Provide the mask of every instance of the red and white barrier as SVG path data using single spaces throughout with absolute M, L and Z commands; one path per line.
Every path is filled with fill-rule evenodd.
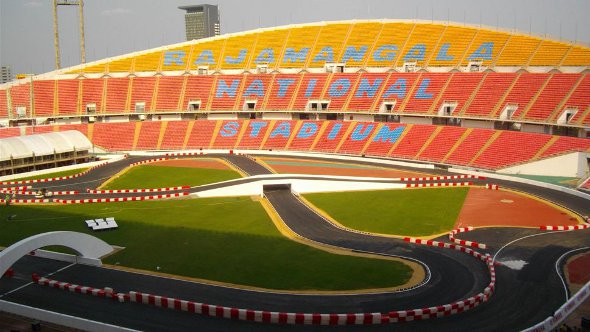
M 462 240 L 456 238 L 455 235 L 459 233 L 463 233 L 472 231 L 474 228 L 470 226 L 468 227 L 460 228 L 452 230 L 449 234 L 449 239 L 453 242 L 457 244 L 469 247 L 475 247 L 481 249 L 487 249 L 487 245 L 483 244 L 477 242 Z
M 60 177 L 40 179 L 29 180 L 13 181 L 4 182 L 0 182 L 0 185 L 26 184 L 35 183 L 41 183 L 57 181 L 70 179 L 79 177 L 85 175 L 91 171 L 107 164 L 107 162 L 100 164 L 92 167 L 80 173 L 75 174 L 73 175 Z M 30 189 L 30 187 L 26 189 Z M 1 188 L 4 189 L 6 188 Z
M 98 203 L 125 202 L 130 201 L 137 201 L 156 200 L 172 198 L 178 197 L 182 197 L 191 194 L 187 192 L 182 192 L 180 193 L 167 194 L 161 195 L 143 196 L 127 197 L 111 198 L 89 199 L 78 199 L 72 200 L 54 199 L 53 202 L 63 204 L 75 204 Z
M 99 289 L 61 282 L 33 275 L 33 282 L 43 285 L 82 294 L 89 294 L 101 297 L 115 299 L 121 302 L 133 302 L 182 311 L 213 317 L 273 324 L 306 325 L 369 325 L 401 322 L 441 317 L 456 314 L 471 309 L 488 300 L 494 291 L 495 273 L 490 255 L 484 255 L 482 259 L 486 262 L 491 274 L 491 280 L 489 286 L 485 288 L 483 292 L 469 298 L 449 304 L 426 308 L 395 311 L 383 313 L 332 313 L 328 314 L 316 313 L 300 313 L 278 312 L 237 308 L 195 302 L 132 291 L 127 294 L 115 293 L 109 288 Z
M 406 188 L 418 188 L 437 187 L 455 187 L 470 186 L 474 184 L 471 182 L 454 182 L 452 183 L 408 183 L 406 184 Z
M 190 189 L 190 186 L 180 186 L 176 187 L 159 188 L 147 189 L 130 189 L 108 190 L 97 190 L 87 189 L 87 192 L 93 194 L 105 194 L 128 193 L 147 193 L 156 192 L 173 191 Z
M 164 157 L 162 158 L 150 159 L 133 163 L 132 163 L 128 166 L 134 166 L 151 163 L 168 160 L 170 158 Z
M 566 231 L 581 230 L 590 228 L 590 224 L 580 224 L 582 225 L 568 226 L 542 226 L 538 227 L 542 230 L 555 231 Z
M 482 176 L 470 175 L 454 175 L 452 176 L 447 176 L 425 177 L 406 177 L 400 178 L 400 181 L 408 182 L 409 181 L 430 181 L 447 180 L 468 179 L 484 179 L 486 178 Z
M 493 190 L 499 190 L 500 188 L 500 186 L 495 184 L 486 184 L 485 187 L 486 189 Z
M 18 186 L 16 187 L 10 187 L 0 188 L 0 193 L 8 193 L 24 191 L 28 190 L 32 188 L 32 186 Z
M 10 202 L 10 204 L 32 204 L 45 203 L 49 203 L 52 201 L 49 199 L 11 199 Z M 5 204 L 6 202 L 6 200 L 2 199 L 0 199 L 0 204 Z
M 84 286 L 62 282 L 55 280 L 50 279 L 33 274 L 32 277 L 33 282 L 40 285 L 43 285 L 68 291 L 81 294 L 85 294 L 100 297 L 105 297 L 106 293 L 104 289 L 100 289 Z

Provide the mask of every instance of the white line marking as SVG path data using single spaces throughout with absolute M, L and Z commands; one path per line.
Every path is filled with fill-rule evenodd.
M 579 251 L 586 250 L 590 249 L 590 246 L 586 247 L 584 247 L 571 250 L 565 253 L 559 257 L 555 264 L 556 272 L 560 278 L 562 283 L 564 287 L 565 293 L 566 303 L 569 299 L 569 291 L 567 287 L 567 285 L 563 276 L 559 269 L 560 262 L 564 257 L 573 252 Z
M 9 295 L 22 289 L 34 283 L 32 282 L 28 282 L 28 283 L 23 285 L 19 287 L 9 291 L 3 294 L 0 294 L 0 298 L 2 298 L 5 296 Z M 55 271 L 44 276 L 42 277 L 47 277 L 53 275 L 66 269 L 76 264 L 77 263 L 73 263 L 66 266 Z

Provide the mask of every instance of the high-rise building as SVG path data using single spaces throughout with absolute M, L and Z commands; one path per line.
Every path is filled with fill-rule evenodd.
M 10 66 L 1 66 L 0 69 L 0 84 L 8 82 L 12 80 L 12 74 Z
M 219 10 L 217 5 L 201 4 L 202 5 L 182 6 L 178 7 L 179 9 L 186 10 L 185 19 L 186 35 L 186 39 L 189 40 L 205 38 L 220 35 L 220 19 Z

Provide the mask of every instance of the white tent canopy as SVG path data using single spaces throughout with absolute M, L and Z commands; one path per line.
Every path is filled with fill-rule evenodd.
M 92 149 L 92 143 L 80 131 L 70 130 L 71 131 L 55 132 L 6 138 L 0 139 L 0 161 L 12 159 L 20 159 L 35 156 L 41 156 L 50 155 L 68 152 L 90 150 Z

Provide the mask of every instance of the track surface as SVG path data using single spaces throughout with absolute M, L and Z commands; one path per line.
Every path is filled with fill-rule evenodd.
M 489 282 L 489 275 L 483 263 L 469 256 L 455 251 L 408 244 L 399 240 L 348 232 L 334 227 L 317 215 L 288 191 L 279 190 L 264 193 L 284 221 L 296 233 L 314 241 L 377 254 L 410 257 L 426 264 L 431 272 L 431 280 L 420 288 L 404 292 L 357 295 L 325 295 L 315 296 L 266 293 L 220 287 L 81 265 L 75 265 L 33 257 L 25 257 L 15 264 L 16 279 L 3 278 L 0 284 L 0 299 L 136 329 L 152 331 L 166 330 L 177 331 L 197 328 L 203 331 L 313 331 L 338 329 L 344 331 L 370 330 L 381 331 L 430 331 L 434 329 L 441 331 L 515 331 L 535 324 L 553 313 L 565 300 L 564 288 L 555 270 L 555 263 L 558 257 L 569 250 L 590 245 L 590 230 L 574 232 L 542 232 L 531 229 L 497 228 L 477 230 L 461 236 L 466 239 L 487 243 L 490 247 L 487 252 L 494 256 L 504 244 L 524 236 L 535 235 L 515 242 L 498 253 L 497 261 L 521 260 L 528 263 L 520 270 L 514 270 L 502 265 L 497 267 L 496 291 L 489 301 L 472 310 L 450 317 L 382 326 L 350 326 L 340 327 L 267 325 L 213 318 L 143 305 L 127 303 L 121 304 L 113 301 L 76 294 L 28 283 L 32 272 L 44 275 L 63 269 L 50 277 L 58 280 L 101 288 L 107 286 L 114 288 L 116 292 L 137 291 L 213 304 L 252 309 L 298 312 L 386 312 L 394 310 L 414 309 L 450 303 L 479 293 Z M 133 162 L 150 159 L 146 157 L 132 157 L 96 169 L 81 177 L 43 185 L 54 190 L 77 190 L 84 193 L 87 188 L 94 188 Z M 512 182 L 493 180 L 497 184 L 534 194 L 562 205 L 583 215 L 589 214 L 590 205 L 586 200 L 560 192 Z M 269 174 L 269 170 L 248 157 L 232 155 L 218 155 L 249 175 Z M 130 196 L 130 194 L 112 195 L 99 195 L 81 194 L 82 198 Z M 191 193 L 222 186 L 216 184 L 191 188 Z M 238 183 L 253 181 L 245 177 L 231 182 Z M 440 171 L 429 170 L 429 173 L 446 174 Z M 449 241 L 445 236 L 440 241 Z

